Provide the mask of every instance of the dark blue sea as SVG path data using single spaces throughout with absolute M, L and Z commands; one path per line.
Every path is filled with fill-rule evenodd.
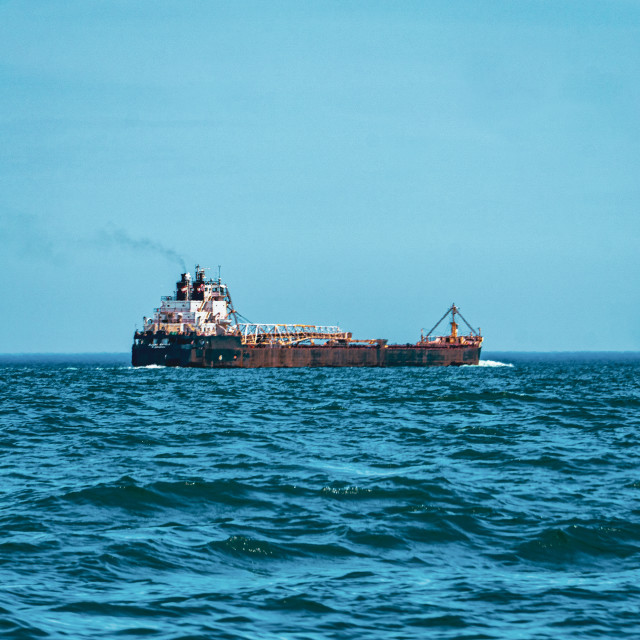
M 640 626 L 640 354 L 488 354 L 480 367 L 417 369 L 197 370 L 129 367 L 128 356 L 4 356 L 0 362 L 0 636 L 9 638 L 96 639 L 104 638 L 317 640 L 348 639 L 639 638 Z

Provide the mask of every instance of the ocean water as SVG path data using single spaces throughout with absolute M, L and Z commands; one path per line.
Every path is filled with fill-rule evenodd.
M 640 355 L 496 355 L 476 367 L 417 369 L 320 369 L 213 371 L 160 368 L 132 369 L 124 356 L 50 357 L 5 357 L 0 360 L 0 636 L 10 638 L 306 639 L 497 638 L 639 638 L 640 626 Z

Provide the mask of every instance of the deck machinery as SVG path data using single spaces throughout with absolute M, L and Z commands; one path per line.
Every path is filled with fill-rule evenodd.
M 197 265 L 194 280 L 189 273 L 183 273 L 176 285 L 176 295 L 162 297 L 160 307 L 156 308 L 152 318 L 144 318 L 142 331 L 135 331 L 132 352 L 132 366 L 158 365 L 188 367 L 235 368 L 275 367 L 410 366 L 437 366 L 478 364 L 483 339 L 480 332 L 470 327 L 454 303 L 428 333 L 423 332 L 416 344 L 388 344 L 386 339 L 357 339 L 337 326 L 324 326 L 300 324 L 256 324 L 240 321 L 240 314 L 235 310 L 228 288 L 220 279 L 205 278 L 205 269 Z M 433 336 L 434 331 L 449 316 L 451 332 L 445 336 Z M 470 330 L 467 335 L 459 334 L 456 316 L 460 317 Z

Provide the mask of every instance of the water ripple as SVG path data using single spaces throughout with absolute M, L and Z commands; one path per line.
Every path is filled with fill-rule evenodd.
M 316 639 L 321 638 L 540 638 L 636 637 L 640 546 L 637 463 L 640 446 L 640 362 L 631 358 L 520 357 L 485 360 L 480 366 L 451 369 L 356 369 L 205 371 L 151 367 L 133 370 L 125 360 L 5 361 L 0 368 L 0 531 L 0 633 L 12 638 L 90 639 L 111 637 Z

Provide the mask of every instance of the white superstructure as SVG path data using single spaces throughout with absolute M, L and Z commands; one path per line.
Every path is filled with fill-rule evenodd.
M 161 300 L 161 306 L 155 309 L 153 318 L 144 318 L 144 331 L 164 331 L 168 333 L 190 333 L 195 332 L 202 335 L 223 335 L 228 332 L 231 323 L 230 316 L 235 313 L 233 309 L 227 286 L 219 280 L 205 280 L 205 270 L 196 265 L 196 277 L 193 283 L 190 272 L 182 274 L 181 279 L 177 284 L 175 296 L 164 296 Z

